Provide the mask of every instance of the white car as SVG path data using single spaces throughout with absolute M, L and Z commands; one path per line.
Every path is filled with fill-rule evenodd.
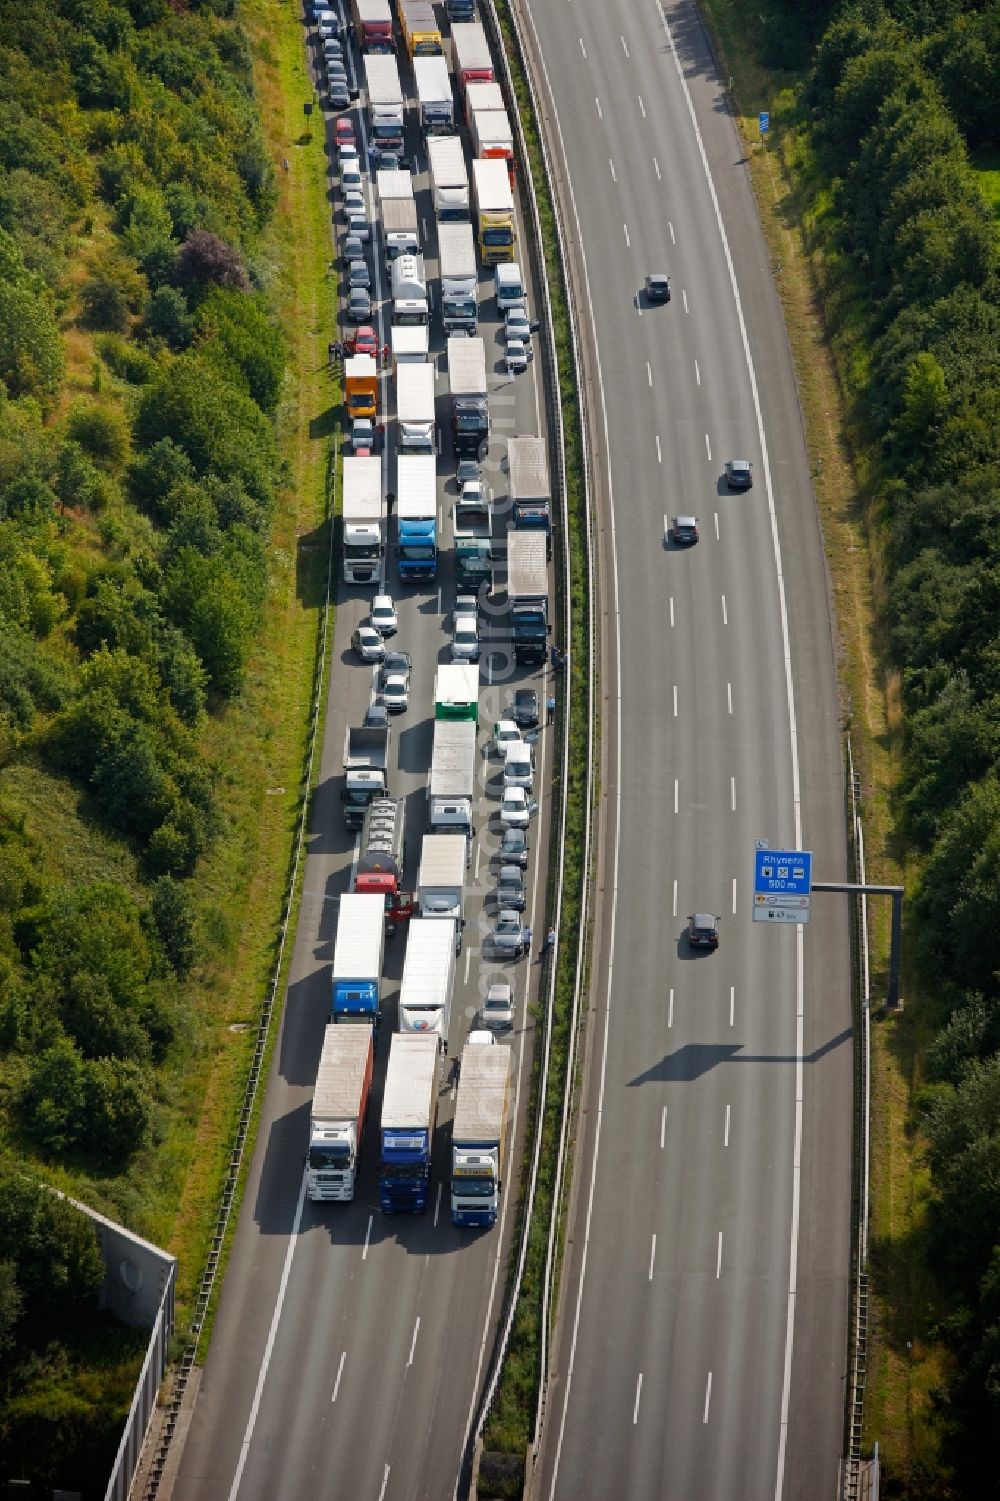
M 531 798 L 523 787 L 505 787 L 500 806 L 500 823 L 505 828 L 527 828 L 533 815 L 537 810 L 537 803 Z
M 356 236 L 363 241 L 369 241 L 371 237 L 371 228 L 366 213 L 362 211 L 347 209 L 347 230 L 350 235 Z
M 363 662 L 380 662 L 385 656 L 385 647 L 381 635 L 373 628 L 369 624 L 365 623 L 356 628 L 352 636 L 352 646 Z
M 510 1030 L 514 1023 L 514 1003 L 512 987 L 508 981 L 498 981 L 490 984 L 479 1018 L 480 1027 L 499 1030 Z
M 454 617 L 451 651 L 452 661 L 478 663 L 480 656 L 480 647 L 478 635 L 478 621 L 475 616 L 464 614 Z
M 504 335 L 506 341 L 517 340 L 529 346 L 533 327 L 528 317 L 526 307 L 522 304 L 518 304 L 508 310 L 505 316 Z
M 501 719 L 495 723 L 493 733 L 493 748 L 501 756 L 505 756 L 507 746 L 514 743 L 520 743 L 522 738 L 520 730 L 516 723 L 509 719 Z
M 356 159 L 342 161 L 339 179 L 341 192 L 345 194 L 352 191 L 363 194 L 363 178 L 359 163 Z
M 507 372 L 511 376 L 525 371 L 529 362 L 533 357 L 533 352 L 529 345 L 518 339 L 509 339 L 506 346 L 505 361 Z
M 344 191 L 344 199 L 345 213 L 349 216 L 366 215 L 366 205 L 363 191 L 359 188 L 351 188 Z
M 461 501 L 482 506 L 487 502 L 482 481 L 477 479 L 464 482 L 461 487 Z
M 397 613 L 391 596 L 385 594 L 374 597 L 370 615 L 370 624 L 383 638 L 396 634 L 398 627 Z
M 488 1046 L 496 1044 L 496 1039 L 491 1030 L 481 1029 L 477 1029 L 469 1032 L 467 1039 L 467 1045 L 471 1045 L 475 1046 L 482 1045 Z
M 516 744 L 509 744 L 506 749 L 504 763 L 503 778 L 504 788 L 522 788 L 530 794 L 533 787 L 534 759 L 531 746 L 523 741 Z
M 382 704 L 391 712 L 403 712 L 408 708 L 409 684 L 407 675 L 396 672 L 390 672 L 383 676 L 381 692 Z

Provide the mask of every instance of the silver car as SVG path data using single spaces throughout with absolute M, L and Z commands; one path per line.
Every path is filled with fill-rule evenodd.
M 526 898 L 524 877 L 519 867 L 511 865 L 501 867 L 498 875 L 496 888 L 498 904 L 501 908 L 519 912 L 524 912 L 526 905 Z
M 363 662 L 380 662 L 385 654 L 385 647 L 381 635 L 370 625 L 366 623 L 356 628 L 352 635 L 352 646 Z
M 395 635 L 398 629 L 398 618 L 392 597 L 386 593 L 374 598 L 370 616 L 370 624 L 384 637 Z
M 475 615 L 464 614 L 455 616 L 453 624 L 453 636 L 451 648 L 452 661 L 476 663 L 480 659 L 480 647 L 478 635 L 478 621 Z
M 510 1030 L 514 1024 L 514 1003 L 512 986 L 506 981 L 499 981 L 490 984 L 480 1015 L 480 1026 L 492 1030 Z
M 510 909 L 502 909 L 498 915 L 496 923 L 490 937 L 490 942 L 493 953 L 503 957 L 518 959 L 526 953 L 528 946 L 527 931 L 522 924 L 519 913 Z

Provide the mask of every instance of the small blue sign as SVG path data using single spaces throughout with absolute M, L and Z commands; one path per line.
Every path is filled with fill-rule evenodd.
M 769 112 L 762 110 L 759 114 L 759 129 L 762 136 L 769 132 L 770 124 L 770 119 Z
M 787 896 L 809 896 L 811 892 L 812 853 L 804 851 L 754 850 L 754 896 L 774 895 Z

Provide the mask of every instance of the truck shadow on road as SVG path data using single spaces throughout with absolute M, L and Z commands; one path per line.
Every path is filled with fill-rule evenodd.
M 702 1077 L 717 1065 L 731 1062 L 744 1063 L 772 1063 L 790 1065 L 796 1062 L 796 1054 L 776 1054 L 764 1055 L 743 1053 L 743 1044 L 688 1044 L 667 1055 L 649 1068 L 629 1081 L 628 1088 L 658 1082 L 692 1082 Z M 848 1028 L 803 1057 L 803 1064 L 816 1063 L 827 1054 L 849 1042 L 852 1036 L 852 1029 Z

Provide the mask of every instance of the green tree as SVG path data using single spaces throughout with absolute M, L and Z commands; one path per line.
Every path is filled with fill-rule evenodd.
M 199 339 L 212 359 L 241 384 L 264 411 L 273 413 L 279 400 L 284 372 L 285 348 L 282 332 L 268 319 L 262 298 L 218 288 L 210 292 L 199 307 L 196 321 Z
M 194 913 L 194 905 L 187 887 L 169 875 L 164 875 L 155 881 L 152 893 L 151 916 L 159 941 L 176 973 L 183 976 L 190 972 L 196 956 Z
M 34 395 L 49 397 L 55 392 L 61 380 L 64 366 L 62 344 L 50 297 L 40 279 L 28 271 L 16 242 L 5 229 L 0 228 L 0 378 L 11 396 Z
M 166 285 L 158 288 L 151 298 L 147 315 L 147 327 L 152 335 L 163 339 L 172 350 L 179 351 L 187 348 L 193 340 L 195 324 L 184 295 L 177 287 Z
M 85 1077 L 85 1115 L 88 1146 L 108 1162 L 120 1164 L 126 1161 L 145 1145 L 151 1119 L 151 1082 L 146 1072 L 133 1061 L 109 1057 L 95 1060 L 88 1064 Z
M 247 655 L 253 639 L 254 613 L 241 588 L 221 559 L 203 557 L 186 547 L 177 555 L 166 576 L 164 591 L 164 607 L 191 639 L 213 686 L 220 693 L 231 697 L 242 685 Z
M 57 1157 L 76 1146 L 84 1126 L 85 1094 L 85 1064 L 71 1040 L 65 1038 L 54 1044 L 33 1061 L 20 1098 L 20 1113 L 25 1127 L 43 1153 Z M 0 1208 L 4 1200 L 0 1194 Z
M 131 438 L 127 415 L 120 406 L 79 400 L 72 406 L 66 420 L 66 434 L 94 463 L 113 472 L 120 472 L 129 461 L 131 453 Z
M 944 373 L 934 356 L 926 352 L 917 355 L 907 369 L 903 384 L 903 408 L 893 430 L 894 445 L 905 455 L 912 456 L 920 452 L 945 416 L 948 408 L 947 384 Z
M 43 1318 L 46 1310 L 52 1310 L 54 1300 L 61 1301 L 67 1312 L 75 1305 L 92 1306 L 106 1274 L 93 1225 L 81 1211 L 34 1179 L 8 1166 L 0 1174 L 0 1260 L 12 1261 L 17 1268 L 17 1277 L 25 1302 L 25 1318 Z

